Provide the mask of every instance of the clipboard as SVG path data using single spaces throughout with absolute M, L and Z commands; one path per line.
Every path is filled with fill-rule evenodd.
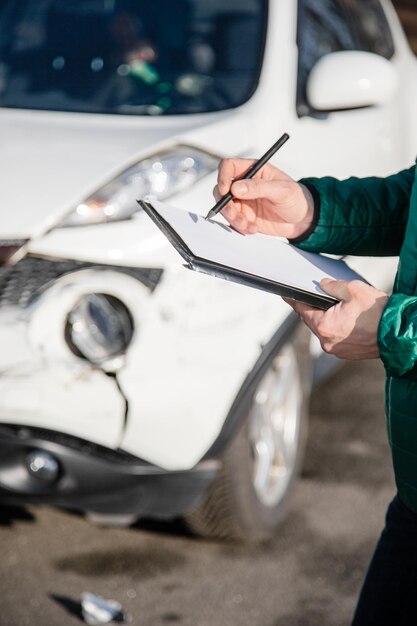
M 205 221 L 202 216 L 176 208 L 161 202 L 138 200 L 138 204 L 156 225 L 184 260 L 189 269 L 300 301 L 317 308 L 325 310 L 336 304 L 338 300 L 322 291 L 319 286 L 320 280 L 325 277 L 340 280 L 365 280 L 343 261 L 299 250 L 282 239 L 265 235 L 241 235 L 225 224 L 216 220 Z M 285 278 L 285 267 L 279 272 L 283 278 L 277 280 L 273 268 L 268 268 L 268 249 L 272 258 L 278 250 L 280 259 L 288 262 L 287 273 L 291 261 L 296 264 L 299 278 L 298 284 L 294 277 L 287 282 Z M 260 272 L 259 259 L 253 258 L 257 250 L 262 252 L 264 267 Z M 304 279 L 306 274 L 311 277 L 310 283 Z

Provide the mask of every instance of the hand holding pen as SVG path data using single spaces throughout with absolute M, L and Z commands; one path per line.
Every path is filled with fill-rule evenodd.
M 314 204 L 312 196 L 306 187 L 298 183 L 285 173 L 279 169 L 266 162 L 256 171 L 253 178 L 244 177 L 251 171 L 250 167 L 260 162 L 246 159 L 224 159 L 220 165 L 218 175 L 218 183 L 214 191 L 215 199 L 219 202 L 225 195 L 230 194 L 221 211 L 224 216 L 234 229 L 244 234 L 253 234 L 257 232 L 284 237 L 291 239 L 300 236 L 310 227 L 314 213 Z

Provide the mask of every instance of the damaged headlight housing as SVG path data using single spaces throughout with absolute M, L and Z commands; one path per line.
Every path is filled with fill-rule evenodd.
M 118 299 L 110 295 L 101 293 L 91 293 L 83 296 L 68 315 L 65 331 L 65 336 L 70 349 L 78 356 L 98 365 L 115 358 L 124 355 L 133 337 L 134 327 L 132 316 L 124 304 Z
M 78 226 L 127 219 L 140 209 L 136 201 L 145 197 L 163 200 L 189 188 L 199 180 L 217 169 L 220 159 L 198 149 L 185 146 L 177 146 L 176 148 L 150 156 L 124 171 L 77 206 L 74 211 L 67 216 L 60 226 Z

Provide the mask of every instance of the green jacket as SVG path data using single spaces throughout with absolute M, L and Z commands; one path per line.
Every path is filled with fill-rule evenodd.
M 401 255 L 393 292 L 384 311 L 378 330 L 378 341 L 381 357 L 386 370 L 386 411 L 388 435 L 392 451 L 395 475 L 399 494 L 404 503 L 417 513 L 417 190 L 416 167 L 408 169 L 387 178 L 372 177 L 360 179 L 356 178 L 340 181 L 333 178 L 310 178 L 302 180 L 314 194 L 316 210 L 315 225 L 303 240 L 293 240 L 296 245 L 305 250 L 328 253 L 379 256 Z

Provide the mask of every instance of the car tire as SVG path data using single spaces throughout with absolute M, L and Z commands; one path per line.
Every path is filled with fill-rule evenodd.
M 311 383 L 310 352 L 310 333 L 299 324 L 291 337 L 285 340 L 271 357 L 254 390 L 245 411 L 245 417 L 237 433 L 223 455 L 221 469 L 198 505 L 185 519 L 190 529 L 200 536 L 238 542 L 259 542 L 271 538 L 285 515 L 295 481 L 302 464 L 307 433 L 309 399 Z

